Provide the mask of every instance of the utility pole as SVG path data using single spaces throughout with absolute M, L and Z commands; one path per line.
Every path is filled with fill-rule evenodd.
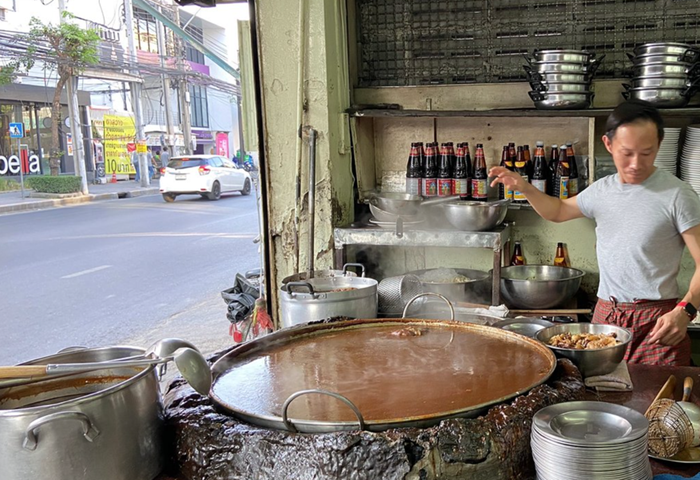
M 73 148 L 73 153 L 74 167 L 76 174 L 81 177 L 81 192 L 85 195 L 89 193 L 88 189 L 82 131 L 82 123 L 80 117 L 80 112 L 77 92 L 78 88 L 77 77 L 71 76 L 66 83 L 68 106 L 71 128 Z M 66 10 L 66 5 L 65 0 L 58 0 L 60 19 L 61 24 L 66 22 L 63 15 Z
M 166 122 L 167 139 L 165 143 L 169 148 L 172 156 L 173 147 L 172 149 L 174 136 L 170 99 L 170 79 L 165 73 L 161 73 L 161 81 L 163 93 Z M 160 20 L 156 19 L 156 27 L 157 41 L 159 53 L 160 65 L 161 69 L 165 69 L 166 44 L 163 24 Z M 162 7 L 158 6 L 158 10 L 162 13 Z
M 128 45 L 129 55 L 129 62 L 131 65 L 131 73 L 135 75 L 139 75 L 139 71 L 134 65 L 137 60 L 137 53 L 134 38 L 133 23 L 133 11 L 132 0 L 124 0 L 125 18 L 125 23 Z M 141 84 L 137 82 L 131 82 L 131 89 L 132 103 L 135 119 L 136 138 L 137 142 L 145 139 L 141 93 Z M 140 172 L 140 185 L 147 188 L 150 184 L 150 179 L 148 173 L 147 158 L 147 154 L 143 153 L 138 153 Z
M 185 154 L 188 155 L 192 154 L 192 144 L 191 125 L 190 108 L 187 77 L 183 75 L 179 81 L 178 90 L 179 101 L 181 117 L 181 129 L 184 136 Z M 184 41 L 177 35 L 177 56 L 178 68 L 182 73 L 185 70 L 184 53 L 185 48 Z M 180 26 L 180 21 L 179 6 L 175 5 L 175 23 Z

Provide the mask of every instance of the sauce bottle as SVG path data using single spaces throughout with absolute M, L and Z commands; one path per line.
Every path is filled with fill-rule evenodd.
M 534 159 L 532 179 L 531 181 L 532 185 L 543 193 L 547 193 L 549 189 L 550 177 L 551 177 L 547 163 L 544 148 L 544 142 L 538 141 L 536 145 Z
M 508 144 L 503 147 L 500 166 L 508 170 L 513 171 L 514 169 L 514 165 L 510 158 L 509 148 Z M 513 199 L 513 192 L 510 187 L 505 186 L 501 183 L 499 186 L 499 199 Z
M 571 267 L 565 253 L 564 246 L 562 242 L 558 242 L 557 245 L 554 262 L 554 266 L 567 267 Z
M 428 143 L 426 146 L 426 150 L 423 162 L 422 175 L 422 196 L 427 197 L 432 197 L 437 196 L 437 173 L 438 167 L 436 147 L 436 143 Z
M 554 186 L 556 182 L 556 175 L 558 159 L 558 146 L 555 144 L 551 146 L 550 157 L 549 165 L 548 165 L 550 173 L 549 189 L 548 194 L 554 196 Z
M 446 143 L 442 143 L 440 151 L 440 155 L 437 179 L 437 195 L 443 197 L 452 195 L 453 172 L 452 171 L 452 158 L 449 151 L 449 145 Z
M 522 146 L 519 146 L 517 150 L 517 155 L 515 165 L 515 171 L 523 178 L 525 182 L 530 182 L 529 175 L 528 166 L 524 154 L 524 150 Z M 527 199 L 523 193 L 517 190 L 513 191 L 513 198 L 514 202 L 521 203 L 527 203 Z
M 471 198 L 473 173 L 474 173 L 473 169 L 473 165 L 468 142 L 464 142 L 463 145 L 465 158 L 465 162 L 467 167 L 467 187 L 468 191 L 467 198 Z
M 487 181 L 488 177 L 485 156 L 482 144 L 477 144 L 476 149 L 473 167 L 472 190 L 472 199 L 478 201 L 488 201 Z
M 570 169 L 569 184 L 569 197 L 573 197 L 577 195 L 580 191 L 579 178 L 575 155 L 572 143 L 568 142 L 566 145 L 567 149 L 567 156 L 569 164 Z
M 421 195 L 422 173 L 423 151 L 423 146 L 422 142 L 413 142 L 411 145 L 411 149 L 407 164 L 406 175 L 406 193 L 413 195 Z
M 524 157 L 527 165 L 528 173 L 530 180 L 532 177 L 533 172 L 534 168 L 534 165 L 532 159 L 529 145 L 524 145 L 523 148 Z
M 467 163 L 465 157 L 464 143 L 459 143 L 455 160 L 455 166 L 453 172 L 453 194 L 462 196 L 460 198 L 466 198 L 469 192 L 468 185 L 469 181 Z
M 510 264 L 511 266 L 518 265 L 525 265 L 526 263 L 525 258 L 522 251 L 522 247 L 520 242 L 515 242 L 514 247 L 513 255 L 512 255 Z
M 569 183 L 570 169 L 565 146 L 560 146 L 559 159 L 557 163 L 557 168 L 555 177 L 554 196 L 563 200 L 568 198 L 569 192 L 568 185 Z

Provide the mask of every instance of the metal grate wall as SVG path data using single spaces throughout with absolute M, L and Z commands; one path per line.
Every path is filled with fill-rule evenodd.
M 525 80 L 523 54 L 531 54 L 534 49 L 557 48 L 587 49 L 606 56 L 597 74 L 597 78 L 628 76 L 632 63 L 626 56 L 636 45 L 658 41 L 667 41 L 700 44 L 700 0 L 353 0 L 357 2 L 359 50 L 359 86 L 394 86 L 515 81 Z

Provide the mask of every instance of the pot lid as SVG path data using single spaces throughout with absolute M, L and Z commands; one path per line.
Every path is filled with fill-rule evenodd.
M 551 351 L 540 342 L 506 331 L 485 326 L 453 321 L 417 319 L 372 319 L 327 322 L 284 329 L 233 349 L 213 365 L 214 381 L 210 396 L 218 406 L 249 422 L 273 428 L 286 428 L 311 433 L 358 429 L 358 420 L 363 428 L 378 431 L 390 428 L 428 426 L 453 416 L 477 416 L 490 406 L 517 396 L 546 381 L 554 370 L 557 361 Z

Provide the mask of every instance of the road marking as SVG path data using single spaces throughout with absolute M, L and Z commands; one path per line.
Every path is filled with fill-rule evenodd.
M 105 265 L 101 266 L 86 270 L 82 271 L 72 274 L 61 277 L 61 279 L 69 279 L 96 272 L 99 271 L 113 267 L 110 265 Z
M 135 233 L 85 235 L 83 236 L 57 237 L 49 239 L 50 241 L 61 240 L 97 239 L 106 238 L 131 238 L 154 237 L 209 237 L 229 239 L 253 239 L 259 234 L 239 234 L 217 233 L 204 233 L 192 232 L 188 233 L 174 232 L 139 232 Z

